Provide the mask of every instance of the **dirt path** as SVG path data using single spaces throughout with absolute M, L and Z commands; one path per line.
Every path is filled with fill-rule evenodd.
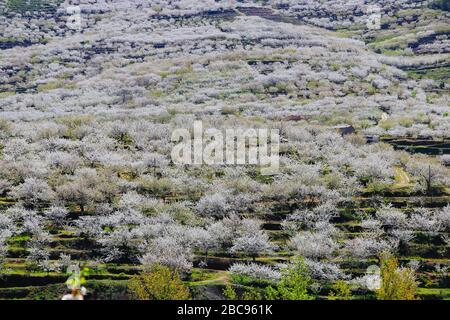
M 195 285 L 199 285 L 218 284 L 225 284 L 229 282 L 229 273 L 226 271 L 221 271 L 217 273 L 217 276 L 211 279 L 195 282 Z
M 408 175 L 402 168 L 398 167 L 396 167 L 395 170 L 395 178 L 397 185 L 402 186 L 406 186 L 411 184 L 411 181 Z

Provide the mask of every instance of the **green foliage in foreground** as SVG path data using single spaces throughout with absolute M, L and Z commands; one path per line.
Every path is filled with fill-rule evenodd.
M 309 273 L 309 269 L 308 268 L 302 259 L 299 259 L 284 269 L 282 279 L 274 286 L 268 286 L 263 290 L 259 290 L 255 288 L 250 288 L 244 291 L 240 298 L 242 300 L 259 300 L 263 299 L 270 300 L 312 300 L 315 298 L 308 293 L 308 289 L 312 283 L 312 279 Z M 223 291 L 225 298 L 229 300 L 238 300 L 239 298 L 237 293 L 231 285 L 227 285 Z
M 409 268 L 399 268 L 398 262 L 396 258 L 390 255 L 383 255 L 380 262 L 381 274 L 381 286 L 377 293 L 378 300 L 416 300 L 417 284 L 414 271 Z
M 224 297 L 228 300 L 238 300 L 238 296 L 236 292 L 232 286 L 231 284 L 227 284 L 225 288 L 222 293 L 223 293 Z
M 129 281 L 128 287 L 132 297 L 137 300 L 185 300 L 190 298 L 190 294 L 189 290 L 182 281 L 178 272 L 174 271 L 167 267 L 158 265 L 153 266 L 149 272 L 145 272 L 140 275 L 136 276 Z
M 289 300 L 313 300 L 314 297 L 308 294 L 308 288 L 312 281 L 310 276 L 308 267 L 306 265 L 303 260 L 299 259 L 299 260 L 287 267 L 283 272 L 282 278 L 280 282 L 275 289 L 269 286 L 266 290 L 268 298 L 272 300 L 274 299 Z
M 351 289 L 350 285 L 346 282 L 342 280 L 339 280 L 334 283 L 332 287 L 333 291 L 329 294 L 328 299 L 331 300 L 351 300 L 352 298 Z

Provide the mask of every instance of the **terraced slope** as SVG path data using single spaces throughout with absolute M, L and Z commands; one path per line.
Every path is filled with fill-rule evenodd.
M 117 264 L 93 263 L 101 257 L 98 247 L 67 229 L 60 229 L 50 226 L 52 236 L 49 245 L 50 259 L 57 261 L 61 254 L 69 255 L 75 260 L 88 265 L 92 270 L 87 284 L 89 291 L 88 299 L 123 299 L 128 297 L 126 282 L 130 277 L 140 272 L 143 268 L 138 264 L 121 263 Z M 8 240 L 8 254 L 0 282 L 0 299 L 58 299 L 64 291 L 66 275 L 60 272 L 46 272 L 30 269 L 30 265 L 26 258 L 28 254 L 26 248 L 27 236 L 18 236 Z M 404 264 L 412 260 L 421 262 L 418 274 L 421 283 L 419 294 L 422 299 L 441 299 L 450 297 L 449 280 L 436 271 L 436 267 L 449 265 L 449 247 L 442 243 L 439 235 L 431 236 L 419 233 L 416 239 L 401 249 L 399 257 Z M 206 259 L 207 263 L 206 269 L 195 268 L 185 279 L 199 299 L 205 297 L 216 298 L 221 297 L 212 294 L 229 282 L 228 268 L 234 263 L 248 261 L 249 258 L 234 256 L 224 252 L 217 252 Z M 369 197 L 359 198 L 354 203 L 355 207 L 342 208 L 339 215 L 333 219 L 333 224 L 340 229 L 345 238 L 354 238 L 365 232 L 360 225 L 360 212 L 373 210 L 373 207 L 363 207 L 374 200 Z M 289 233 L 283 230 L 281 223 L 283 219 L 301 205 L 297 204 L 288 204 L 276 201 L 269 204 L 270 214 L 265 217 L 264 228 L 274 243 L 283 246 L 289 238 Z M 449 202 L 450 196 L 430 200 L 425 198 L 397 197 L 385 197 L 383 201 L 387 201 L 404 210 L 417 203 L 427 202 L 431 206 L 442 206 Z M 342 269 L 356 277 L 364 275 L 368 266 L 375 261 L 358 262 L 353 260 L 341 260 L 337 262 Z M 257 258 L 258 262 L 264 264 L 275 264 L 288 261 L 292 254 L 281 249 L 273 255 Z M 408 186 L 404 172 L 399 171 L 398 187 Z M 193 265 L 204 262 L 204 255 L 199 252 Z M 325 286 L 321 294 L 326 297 L 328 290 Z
M 0 7 L 4 19 L 0 23 L 0 258 L 5 254 L 0 277 L 0 299 L 57 299 L 63 294 L 66 264 L 78 262 L 92 269 L 87 285 L 90 299 L 128 299 L 126 281 L 154 260 L 179 267 L 196 298 L 222 299 L 221 287 L 235 280 L 229 266 L 253 261 L 276 270 L 295 256 L 305 255 L 317 285 L 314 294 L 325 299 L 333 282 L 341 278 L 356 285 L 368 266 L 378 263 L 377 254 L 390 249 L 404 265 L 417 268 L 421 299 L 446 299 L 450 297 L 448 266 L 450 262 L 449 235 L 450 172 L 448 162 L 450 130 L 448 93 L 449 89 L 448 12 L 437 9 L 425 1 L 374 1 L 382 7 L 382 30 L 366 30 L 365 4 L 344 5 L 343 1 L 243 1 L 239 2 L 183 1 L 156 4 L 139 0 L 81 1 L 82 29 L 77 31 L 67 27 L 69 1 L 52 4 L 52 10 L 20 6 L 16 0 Z M 205 128 L 265 128 L 281 130 L 281 174 L 264 177 L 256 166 L 176 166 L 171 162 L 172 130 L 192 127 L 194 120 L 202 120 Z M 353 291 L 355 298 L 374 298 L 374 293 L 361 286 Z M 335 125 L 351 125 L 356 135 L 340 135 Z M 251 248 L 238 251 L 237 240 Z M 317 244 L 318 250 L 305 250 Z M 245 240 L 257 235 L 255 242 Z M 259 252 L 252 251 L 256 242 Z

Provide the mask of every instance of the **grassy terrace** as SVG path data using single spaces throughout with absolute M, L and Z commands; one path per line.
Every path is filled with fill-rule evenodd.
M 6 0 L 6 6 L 9 10 L 22 13 L 29 12 L 50 12 L 56 9 L 59 3 L 63 2 L 63 0 L 48 0 L 44 1 L 40 0 Z
M 9 256 L 0 275 L 0 299 L 58 299 L 65 288 L 64 283 L 67 276 L 60 273 L 35 271 L 26 259 L 27 253 L 26 242 L 30 239 L 26 234 L 9 239 L 8 246 Z M 450 299 L 450 291 L 440 275 L 430 272 L 437 265 L 448 265 L 450 261 L 450 250 L 431 237 L 418 235 L 415 241 L 402 250 L 399 259 L 404 262 L 415 260 L 422 262 L 422 270 L 419 274 L 420 285 L 419 296 L 423 299 Z M 142 266 L 127 263 L 119 264 L 93 264 L 89 261 L 87 265 L 92 269 L 87 286 L 90 291 L 89 297 L 98 299 L 115 297 L 127 298 L 126 284 L 128 279 L 142 270 Z M 196 295 L 209 295 L 223 287 L 229 280 L 228 267 L 234 262 L 251 261 L 251 258 L 230 255 L 225 253 L 216 252 L 209 255 L 207 259 L 207 268 L 194 268 L 191 274 L 185 276 L 185 281 Z M 282 249 L 289 236 L 281 227 L 281 220 L 299 204 L 294 202 L 289 204 L 273 201 L 264 203 L 271 207 L 270 216 L 266 218 L 264 226 L 273 242 L 281 247 L 274 255 L 256 258 L 259 263 L 271 264 L 289 261 L 292 255 Z M 84 240 L 67 229 L 54 229 L 50 246 L 51 257 L 57 258 L 61 253 L 70 254 L 75 260 L 92 261 L 96 255 L 95 250 L 83 248 Z M 361 234 L 360 222 L 353 213 L 362 211 L 371 212 L 374 208 L 359 206 L 370 200 L 371 191 L 364 196 L 356 198 L 357 208 L 342 208 L 335 224 L 347 238 L 351 238 Z M 396 196 L 396 193 L 403 194 L 413 188 L 413 183 L 404 170 L 399 167 L 395 171 L 395 184 L 389 187 L 390 197 L 385 197 L 383 201 L 405 208 L 415 202 L 412 197 Z M 338 261 L 344 271 L 363 275 L 367 266 L 374 262 Z M 450 202 L 450 195 L 444 195 L 431 200 L 426 197 L 416 197 L 418 202 L 433 205 L 444 205 Z M 0 201 L 2 205 L 9 206 L 14 203 L 11 199 L 3 198 Z M 194 265 L 204 260 L 204 255 L 198 252 Z
M 196 300 L 224 298 L 222 289 L 230 283 L 241 292 L 280 278 L 278 266 L 304 256 L 318 288 L 308 287 L 319 299 L 326 299 L 341 278 L 353 285 L 366 274 L 368 266 L 382 264 L 376 257 L 381 251 L 391 250 L 402 266 L 416 267 L 420 299 L 450 299 L 450 276 L 443 266 L 450 266 L 449 231 L 447 227 L 450 190 L 448 159 L 450 153 L 448 96 L 450 67 L 448 61 L 448 13 L 431 7 L 402 10 L 410 4 L 390 4 L 390 13 L 383 12 L 380 31 L 368 29 L 362 16 L 341 12 L 329 12 L 339 1 L 328 8 L 312 0 L 278 6 L 266 1 L 227 3 L 232 9 L 223 10 L 221 1 L 209 1 L 207 8 L 186 9 L 175 1 L 138 3 L 131 1 L 83 4 L 83 31 L 63 28 L 65 13 L 54 14 L 61 0 L 4 0 L 6 26 L 0 33 L 0 136 L 0 246 L 0 281 L 0 299 L 59 299 L 66 290 L 67 274 L 59 271 L 74 262 L 90 269 L 86 285 L 89 299 L 129 299 L 127 284 L 147 266 L 161 263 L 186 270 L 181 276 Z M 189 127 L 196 120 L 203 120 L 204 127 L 225 128 L 247 127 L 280 129 L 280 175 L 262 176 L 257 167 L 175 166 L 169 157 L 174 144 L 168 138 L 175 128 Z M 246 274 L 239 278 L 228 270 L 235 264 L 256 261 L 260 266 L 245 265 L 243 273 L 263 274 L 261 284 Z M 361 283 L 352 293 L 355 299 L 372 299 L 376 296 Z M 297 8 L 310 5 L 315 9 L 301 13 Z

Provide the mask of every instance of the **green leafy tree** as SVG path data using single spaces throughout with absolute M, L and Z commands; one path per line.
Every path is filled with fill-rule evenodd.
M 137 276 L 130 280 L 128 287 L 132 297 L 137 300 L 185 300 L 190 298 L 190 294 L 189 290 L 182 281 L 178 272 L 174 271 L 167 267 L 159 265 L 154 265 L 149 271 Z
M 262 295 L 257 289 L 253 288 L 248 288 L 242 295 L 242 300 L 262 300 L 263 296 Z
M 308 293 L 308 287 L 311 285 L 312 281 L 308 268 L 302 259 L 299 259 L 284 269 L 282 277 L 276 288 L 270 286 L 266 288 L 266 298 L 270 300 L 280 299 L 283 300 L 312 300 L 315 298 Z
M 329 294 L 328 299 L 329 300 L 351 300 L 352 298 L 350 285 L 346 282 L 342 280 L 339 280 L 334 283 L 332 287 L 333 291 Z
M 227 284 L 224 290 L 223 289 L 223 294 L 227 300 L 237 300 L 238 298 L 237 294 L 232 285 L 231 284 Z
M 255 288 L 250 287 L 245 290 L 242 294 L 240 298 L 240 300 L 262 300 L 263 298 L 263 294 Z M 239 300 L 239 298 L 236 292 L 236 291 L 231 284 L 227 284 L 225 288 L 222 292 L 223 292 L 223 294 L 227 300 Z
M 397 259 L 391 255 L 383 254 L 380 259 L 381 279 L 381 286 L 377 292 L 377 298 L 380 300 L 416 300 L 417 283 L 414 270 L 410 268 L 399 268 Z
M 277 289 L 272 287 L 273 286 L 267 286 L 265 290 L 265 298 L 268 300 L 276 300 L 280 298 L 280 295 Z

